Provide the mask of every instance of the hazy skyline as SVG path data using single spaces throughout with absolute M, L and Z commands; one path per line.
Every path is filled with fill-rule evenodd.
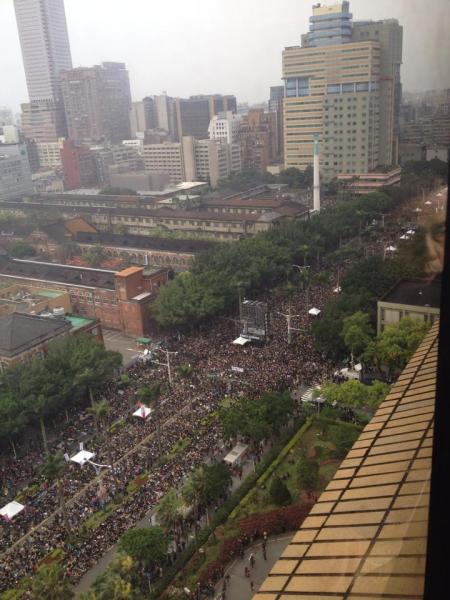
M 216 0 L 170 0 L 160 3 L 148 0 L 64 0 L 74 67 L 89 66 L 106 61 L 125 62 L 129 71 L 133 100 L 164 91 L 173 96 L 186 96 L 203 93 L 235 94 L 239 102 L 259 102 L 268 99 L 270 85 L 281 85 L 281 52 L 285 46 L 300 45 L 300 35 L 307 31 L 313 2 L 308 0 L 230 0 L 225 4 Z M 450 53 L 450 3 L 446 0 L 375 0 L 350 0 L 350 7 L 355 20 L 397 18 L 404 29 L 402 77 L 403 90 L 412 91 L 450 87 L 450 69 L 447 64 Z M 0 104 L 19 111 L 19 104 L 28 100 L 22 59 L 15 18 L 13 0 L 0 0 L 0 22 L 2 34 L 0 40 Z

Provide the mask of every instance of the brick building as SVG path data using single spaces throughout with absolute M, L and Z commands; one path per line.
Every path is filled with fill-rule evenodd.
M 242 168 L 266 171 L 267 167 L 277 156 L 277 127 L 276 112 L 265 113 L 263 109 L 250 109 L 247 115 L 242 118 L 239 135 L 242 151 Z
M 68 190 L 86 187 L 94 187 L 97 183 L 97 172 L 95 158 L 93 153 L 88 147 L 77 145 L 70 140 L 65 140 L 61 149 L 61 159 L 63 171 L 64 183 L 64 188 Z
M 150 314 L 149 306 L 157 289 L 168 281 L 169 269 L 162 268 L 131 267 L 119 272 L 107 270 L 83 268 L 65 265 L 0 257 L 0 281 L 24 284 L 67 291 L 70 296 L 73 312 L 78 315 L 92 319 L 98 319 L 103 327 L 115 329 L 132 336 L 141 336 L 151 331 Z

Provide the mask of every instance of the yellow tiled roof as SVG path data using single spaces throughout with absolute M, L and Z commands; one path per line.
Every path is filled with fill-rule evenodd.
M 359 600 L 404 598 L 410 600 L 422 598 L 424 584 L 435 393 L 436 383 L 438 323 L 431 329 L 392 389 L 341 464 L 339 469 L 252 600 Z

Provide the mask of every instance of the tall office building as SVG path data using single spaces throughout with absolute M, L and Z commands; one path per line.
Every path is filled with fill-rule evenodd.
M 20 144 L 0 144 L 0 200 L 9 200 L 23 197 L 25 195 L 30 195 L 34 193 L 34 189 L 26 147 Z
M 213 140 L 224 141 L 228 143 L 239 143 L 240 118 L 236 114 L 230 111 L 226 111 L 224 112 L 220 112 L 211 119 L 208 130 L 209 138 Z
M 85 143 L 89 142 L 106 141 L 116 144 L 125 139 L 129 139 L 131 134 L 130 129 L 131 94 L 128 73 L 124 63 L 107 62 L 97 66 L 86 68 L 82 67 L 63 71 L 60 76 L 69 137 L 73 141 Z
M 402 29 L 395 20 L 353 23 L 348 1 L 330 6 L 315 5 L 310 20 L 310 32 L 302 36 L 302 46 L 284 48 L 283 57 L 283 77 L 285 81 L 284 118 L 284 155 L 285 167 L 296 167 L 302 169 L 313 163 L 313 148 L 315 136 L 319 139 L 321 147 L 321 172 L 325 181 L 329 181 L 341 173 L 364 173 L 375 170 L 380 165 L 397 164 L 397 147 L 400 86 L 400 74 Z
M 15 11 L 30 103 L 22 105 L 24 116 L 24 133 L 29 137 L 49 142 L 55 141 L 66 133 L 59 75 L 62 69 L 72 69 L 72 62 L 63 0 L 14 0 Z
M 177 127 L 179 139 L 185 136 L 192 136 L 197 139 L 207 139 L 209 123 L 213 116 L 221 112 L 226 111 L 237 112 L 236 96 L 228 95 L 224 96 L 220 95 L 198 95 L 185 99 L 177 98 L 176 103 Z

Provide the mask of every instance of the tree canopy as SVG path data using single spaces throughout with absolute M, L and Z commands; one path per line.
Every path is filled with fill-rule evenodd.
M 151 527 L 149 528 L 138 528 L 130 529 L 123 534 L 119 542 L 119 549 L 137 561 L 142 563 L 148 568 L 152 568 L 160 564 L 167 552 L 168 544 L 168 540 L 162 527 Z

